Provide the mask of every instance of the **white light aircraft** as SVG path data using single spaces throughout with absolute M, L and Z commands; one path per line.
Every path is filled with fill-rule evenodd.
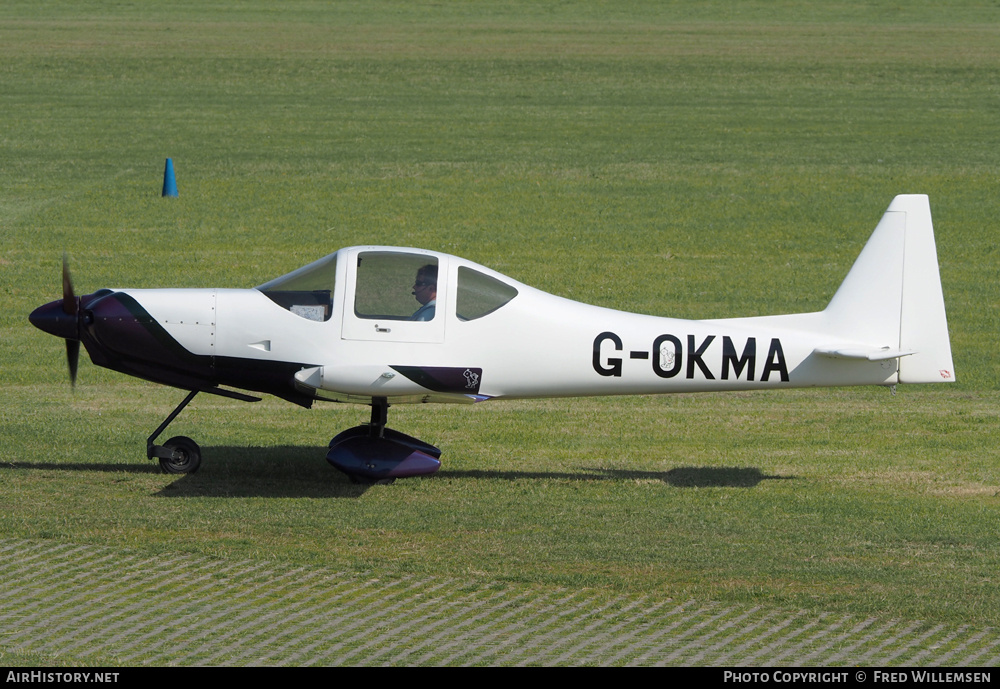
M 253 289 L 106 289 L 76 297 L 64 261 L 63 298 L 39 307 L 29 317 L 34 326 L 66 340 L 71 379 L 75 380 L 81 341 L 95 364 L 190 392 L 147 440 L 147 452 L 167 473 L 191 473 L 201 465 L 200 448 L 182 435 L 157 446 L 154 441 L 199 391 L 247 401 L 260 399 L 231 388 L 273 395 L 308 408 L 317 400 L 371 405 L 371 420 L 332 439 L 327 459 L 355 481 L 371 483 L 433 473 L 440 467 L 440 449 L 385 426 L 390 405 L 408 403 L 474 403 L 492 399 L 644 394 L 806 387 L 951 382 L 955 377 L 928 199 L 921 194 L 896 196 L 839 289 L 822 312 L 759 317 L 692 321 L 628 313 L 588 305 L 544 293 L 470 261 L 433 251 L 383 246 L 348 247 Z

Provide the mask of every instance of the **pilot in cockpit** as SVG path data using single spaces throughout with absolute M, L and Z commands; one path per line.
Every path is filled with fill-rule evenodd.
M 429 321 L 433 319 L 435 314 L 436 304 L 437 266 L 433 264 L 427 264 L 418 269 L 412 292 L 417 301 L 421 304 L 420 308 L 413 313 L 410 320 L 419 321 Z

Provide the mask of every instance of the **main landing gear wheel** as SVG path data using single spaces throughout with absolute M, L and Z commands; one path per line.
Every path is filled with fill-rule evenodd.
M 201 463 L 200 447 L 190 438 L 183 436 L 176 436 L 165 442 L 163 447 L 172 453 L 172 457 L 160 457 L 159 461 L 162 472 L 169 474 L 191 474 L 197 471 Z
M 432 445 L 386 427 L 388 403 L 386 398 L 373 398 L 370 424 L 355 427 L 342 432 L 330 441 L 327 461 L 348 476 L 352 483 L 363 485 L 389 485 L 399 478 L 428 475 L 440 469 L 440 450 Z

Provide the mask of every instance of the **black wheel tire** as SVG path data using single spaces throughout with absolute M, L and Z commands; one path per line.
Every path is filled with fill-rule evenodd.
M 160 458 L 159 461 L 162 472 L 169 474 L 188 474 L 195 473 L 201 465 L 200 447 L 191 439 L 184 436 L 178 436 L 170 439 L 164 443 L 163 447 L 182 455 L 178 458 Z

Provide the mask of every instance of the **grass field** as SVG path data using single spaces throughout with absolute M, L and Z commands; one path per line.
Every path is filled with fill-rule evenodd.
M 1000 402 L 998 251 L 1000 116 L 1000 6 L 995 2 L 749 2 L 733 3 L 303 2 L 188 3 L 5 2 L 0 8 L 0 537 L 312 566 L 381 577 L 446 575 L 478 585 L 558 586 L 956 624 L 999 626 Z M 930 194 L 958 380 L 956 385 L 775 393 L 488 403 L 474 407 L 392 408 L 391 425 L 442 447 L 444 468 L 432 478 L 361 491 L 322 461 L 330 436 L 367 418 L 367 408 L 326 405 L 306 411 L 273 399 L 254 405 L 200 396 L 170 428 L 201 443 L 205 462 L 199 474 L 181 478 L 159 475 L 144 458 L 143 440 L 184 395 L 82 363 L 77 389 L 68 386 L 62 343 L 30 327 L 29 310 L 59 296 L 61 255 L 69 253 L 78 294 L 104 287 L 247 287 L 352 244 L 392 244 L 441 250 L 477 261 L 544 290 L 601 306 L 683 318 L 709 318 L 816 310 L 825 306 L 894 194 Z M 180 199 L 159 198 L 165 157 L 175 160 Z

